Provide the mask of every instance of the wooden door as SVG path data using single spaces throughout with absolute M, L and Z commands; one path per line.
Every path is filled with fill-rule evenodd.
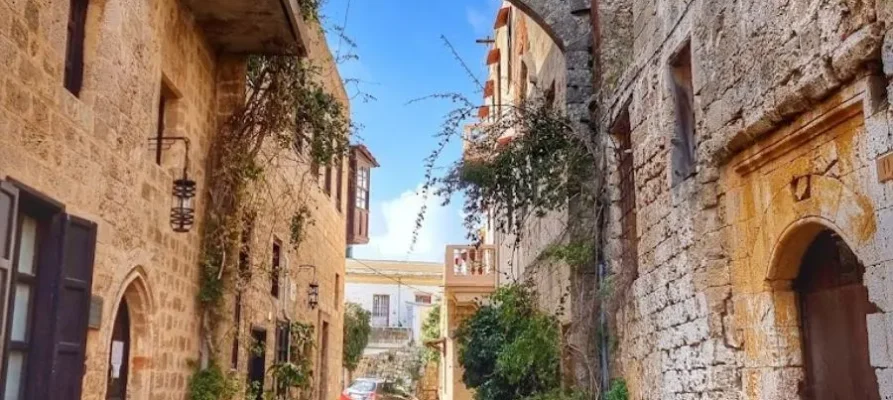
M 109 352 L 108 373 L 108 379 L 106 400 L 123 400 L 127 398 L 127 383 L 128 381 L 131 337 L 130 332 L 130 322 L 128 306 L 126 300 L 122 299 L 115 321 L 113 329 L 112 339 Z
M 320 392 L 319 400 L 330 400 L 328 396 L 328 390 L 329 368 L 328 364 L 329 350 L 328 340 L 329 332 L 329 326 L 328 322 L 323 322 L 322 325 L 320 343 L 320 371 L 319 375 L 320 379 L 319 394 Z
M 256 391 L 257 400 L 262 400 L 263 396 L 264 382 L 266 373 L 265 368 L 266 338 L 267 334 L 265 330 L 257 329 L 252 329 L 252 337 L 253 341 L 252 346 L 249 350 L 250 356 L 248 366 L 248 382 L 251 389 Z
M 817 237 L 804 256 L 796 286 L 800 296 L 801 322 L 806 381 L 802 393 L 804 399 L 815 400 L 833 400 L 852 399 L 875 400 L 880 398 L 874 369 L 870 366 L 866 316 L 878 310 L 869 302 L 867 290 L 862 283 L 864 268 L 840 237 L 830 231 L 825 231 Z

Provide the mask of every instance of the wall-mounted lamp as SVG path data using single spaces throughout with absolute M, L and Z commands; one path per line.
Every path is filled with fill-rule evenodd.
M 308 294 L 308 305 L 311 310 L 317 308 L 319 303 L 319 285 L 316 274 L 317 269 L 315 265 L 305 264 L 298 266 L 298 270 L 305 269 L 313 269 L 313 279 L 309 285 Z
M 170 215 L 170 222 L 172 229 L 176 232 L 188 232 L 192 227 L 194 223 L 194 216 L 195 212 L 193 200 L 196 193 L 196 185 L 195 181 L 189 179 L 185 168 L 182 177 L 174 181 L 172 203 Z
M 319 291 L 319 283 L 314 282 L 309 285 L 308 300 L 308 304 L 311 309 L 315 309 L 318 305 Z
M 182 176 L 174 181 L 172 191 L 172 203 L 170 213 L 170 224 L 173 231 L 178 232 L 186 232 L 190 231 L 194 223 L 195 217 L 194 198 L 196 194 L 196 182 L 190 179 L 188 175 L 190 140 L 185 137 L 154 137 L 149 139 L 150 145 L 154 145 L 156 149 L 167 149 L 177 142 L 183 142 L 185 147 L 185 152 Z

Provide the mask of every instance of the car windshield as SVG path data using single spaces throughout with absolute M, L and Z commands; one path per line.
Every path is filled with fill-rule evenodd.
M 372 381 L 364 381 L 354 381 L 349 388 L 350 391 L 363 392 L 373 392 L 376 387 L 376 383 Z

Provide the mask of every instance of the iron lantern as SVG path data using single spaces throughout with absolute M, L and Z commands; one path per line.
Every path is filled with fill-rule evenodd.
M 316 272 L 317 269 L 315 265 L 306 264 L 298 265 L 298 270 L 309 269 L 313 271 L 313 277 L 311 282 L 308 288 L 308 305 L 311 310 L 316 309 L 319 303 L 319 285 Z
M 319 297 L 319 284 L 315 282 L 309 284 L 308 299 L 308 304 L 311 309 L 315 309 L 318 305 Z
M 194 198 L 196 194 L 196 182 L 188 177 L 190 142 L 188 138 L 184 137 L 165 137 L 160 134 L 156 137 L 149 138 L 150 148 L 155 150 L 156 154 L 156 162 L 161 166 L 161 151 L 172 147 L 174 143 L 182 142 L 185 148 L 183 165 L 181 178 L 174 180 L 172 192 L 172 204 L 170 212 L 170 224 L 173 231 L 178 232 L 187 232 L 191 230 L 195 220 Z
M 187 232 L 192 228 L 195 218 L 194 198 L 196 193 L 196 181 L 190 180 L 184 168 L 183 177 L 174 181 L 173 190 L 172 205 L 170 215 L 170 224 L 174 232 Z

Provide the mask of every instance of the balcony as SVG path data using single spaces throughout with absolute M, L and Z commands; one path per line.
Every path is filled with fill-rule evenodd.
M 480 123 L 468 125 L 464 127 L 463 148 L 463 159 L 467 162 L 480 162 L 487 161 L 507 145 L 518 137 L 518 131 L 515 126 L 510 126 L 506 123 L 496 122 L 480 122 Z
M 488 245 L 446 245 L 444 269 L 444 291 L 445 297 L 441 314 L 441 339 L 430 344 L 440 350 L 442 355 L 441 370 L 444 374 L 441 382 L 445 398 L 454 399 L 471 399 L 472 395 L 462 382 L 461 378 L 463 371 L 459 358 L 458 344 L 456 337 L 456 331 L 468 317 L 474 314 L 480 304 L 485 304 L 497 285 L 498 267 L 498 255 L 496 246 Z
M 448 245 L 446 249 L 444 279 L 446 289 L 473 291 L 491 291 L 495 288 L 497 281 L 497 254 L 495 246 L 487 245 L 476 246 L 470 245 Z
M 307 38 L 307 28 L 301 15 L 298 0 L 181 0 L 191 11 L 212 44 L 220 51 L 230 53 L 297 54 L 306 54 L 304 43 Z

